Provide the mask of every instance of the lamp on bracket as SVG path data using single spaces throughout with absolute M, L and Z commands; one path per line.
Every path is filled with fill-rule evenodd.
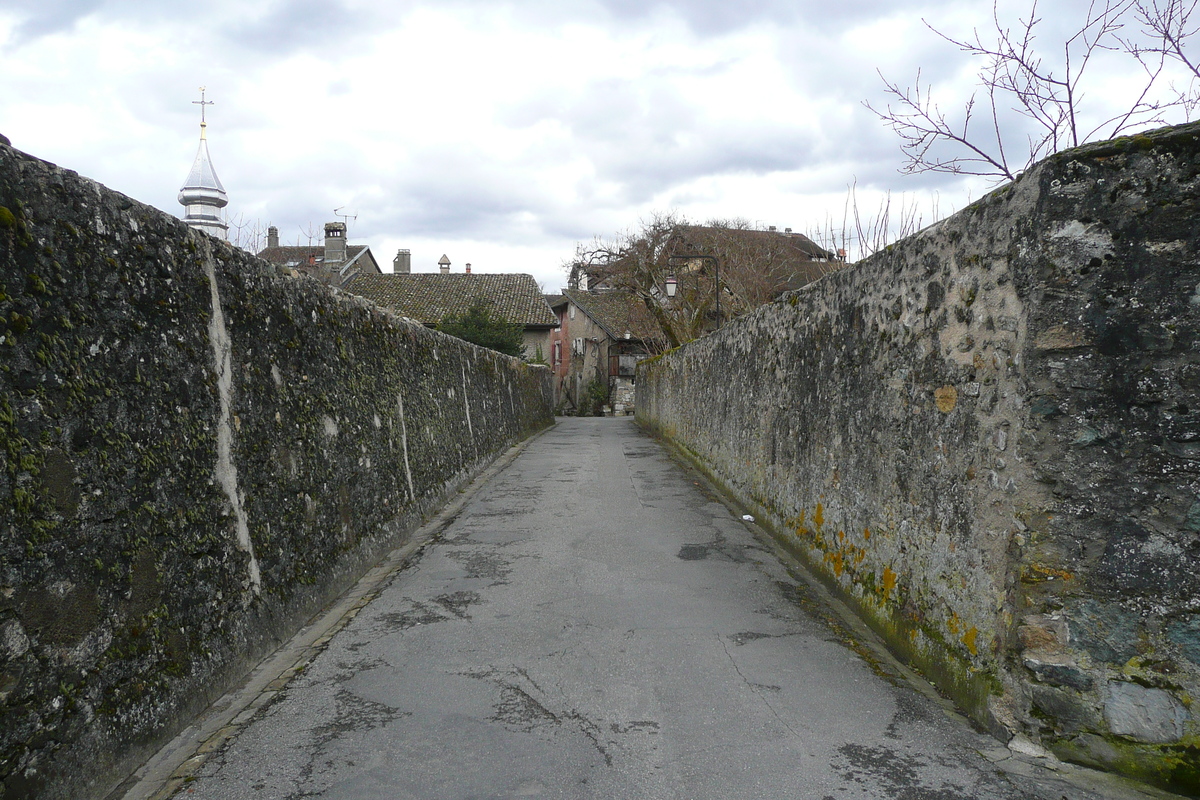
M 669 256 L 670 260 L 680 259 L 681 260 L 703 260 L 712 262 L 714 269 L 715 293 L 716 326 L 719 330 L 721 323 L 720 296 L 719 262 L 717 257 L 711 255 L 693 254 L 678 254 Z M 671 285 L 671 279 L 668 279 L 668 296 L 673 296 Z

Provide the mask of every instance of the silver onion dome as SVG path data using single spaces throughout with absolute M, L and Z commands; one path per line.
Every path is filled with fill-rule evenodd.
M 203 113 L 205 102 L 202 95 L 202 117 L 199 147 L 191 169 L 185 182 L 178 195 L 178 202 L 185 206 L 184 221 L 190 226 L 223 239 L 227 237 L 228 226 L 224 221 L 221 211 L 228 203 L 228 196 L 212 165 L 207 145 L 206 124 Z

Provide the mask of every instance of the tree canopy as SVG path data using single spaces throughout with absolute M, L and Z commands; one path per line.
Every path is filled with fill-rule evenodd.
M 491 304 L 484 300 L 473 303 L 462 315 L 447 317 L 438 324 L 437 330 L 464 340 L 511 356 L 524 357 L 523 328 L 520 324 L 510 323 L 492 313 Z

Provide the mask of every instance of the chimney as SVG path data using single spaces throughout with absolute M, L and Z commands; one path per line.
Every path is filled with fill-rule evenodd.
M 788 227 L 784 229 L 784 233 L 788 235 L 792 235 L 792 228 Z
M 465 273 L 470 275 L 471 271 L 471 265 L 468 261 L 465 265 Z
M 346 244 L 346 224 L 339 222 L 330 222 L 325 224 L 324 265 L 330 268 L 345 261 L 347 257 Z
M 268 228 L 267 237 L 267 247 L 279 247 L 279 241 L 278 228 L 272 225 Z
M 411 254 L 409 249 L 399 249 L 393 261 L 393 274 L 411 274 Z
M 839 248 L 837 251 L 837 255 L 839 260 L 845 262 L 847 254 L 845 249 Z
M 439 259 L 438 263 L 442 274 L 449 274 L 450 268 L 451 263 L 446 254 L 442 254 L 444 255 Z

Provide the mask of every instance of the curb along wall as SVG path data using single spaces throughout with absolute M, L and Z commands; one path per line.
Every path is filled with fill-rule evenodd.
M 734 322 L 721 331 L 638 366 L 638 423 L 675 443 L 768 522 L 776 534 L 880 631 L 894 648 L 997 735 L 1027 734 L 1064 757 L 1196 793 L 1200 788 L 1200 617 L 1200 349 L 1200 126 L 1189 125 L 1064 152 L 941 223 Z
M 387 551 L 400 544 L 454 490 L 513 443 L 552 423 L 549 372 L 431 331 L 309 280 L 281 277 L 267 263 L 84 178 L 0 144 L 0 648 L 0 797 L 100 797 Z

